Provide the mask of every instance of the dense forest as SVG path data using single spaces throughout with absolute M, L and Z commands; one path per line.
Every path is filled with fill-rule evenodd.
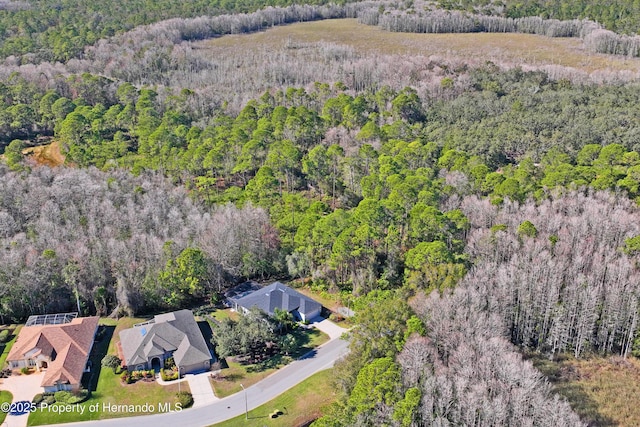
M 338 294 L 356 310 L 349 355 L 335 367 L 335 385 L 341 397 L 316 426 L 515 425 L 578 426 L 583 422 L 520 354 L 521 349 L 549 356 L 640 355 L 638 267 L 640 263 L 640 87 L 631 73 L 591 76 L 565 69 L 366 53 L 337 44 L 284 41 L 281 48 L 208 56 L 203 40 L 297 22 L 349 17 L 391 31 L 432 32 L 522 32 L 560 37 L 582 37 L 586 48 L 636 57 L 640 51 L 637 38 L 612 32 L 636 33 L 635 4 L 606 8 L 585 2 L 438 2 L 445 11 L 418 2 L 369 2 L 305 5 L 247 2 L 170 2 L 81 5 L 69 0 L 53 5 L 45 1 L 0 3 L 0 134 L 4 164 L 0 168 L 0 322 L 17 322 L 32 314 L 77 310 L 84 314 L 131 315 L 216 303 L 227 288 L 245 279 L 302 278 L 317 290 Z M 60 145 L 66 165 L 53 169 L 39 165 L 24 149 L 52 141 Z M 239 343 L 218 337 L 221 347 L 234 352 Z M 225 323 L 225 337 L 244 325 Z
M 573 19 L 569 20 L 545 19 L 537 15 L 533 16 L 527 15 L 520 17 L 478 14 L 465 12 L 433 9 L 418 2 L 410 4 L 411 8 L 382 6 L 377 10 L 373 8 L 365 9 L 358 13 L 359 22 L 369 25 L 377 25 L 388 31 L 424 33 L 474 33 L 478 32 L 501 33 L 520 33 L 544 35 L 550 37 L 580 37 L 586 50 L 594 52 L 635 57 L 640 56 L 640 36 L 623 35 L 603 28 L 599 23 L 586 19 Z
M 68 311 L 78 306 L 81 312 L 107 315 L 111 313 L 132 314 L 151 310 L 179 308 L 194 301 L 208 300 L 236 277 L 267 274 L 277 252 L 277 235 L 264 211 L 247 205 L 240 209 L 230 205 L 207 210 L 193 203 L 184 190 L 173 186 L 157 174 L 143 174 L 135 178 L 123 171 L 105 174 L 93 169 L 59 169 L 38 168 L 27 175 L 8 171 L 3 167 L 0 172 L 3 185 L 0 191 L 0 245 L 4 248 L 0 261 L 0 320 L 20 319 L 30 314 Z
M 221 0 L 206 1 L 198 0 L 186 2 L 173 0 L 162 0 L 146 1 L 134 0 L 125 2 L 114 0 L 88 3 L 80 0 L 37 0 L 25 2 L 4 0 L 0 5 L 0 57 L 4 58 L 9 56 L 22 57 L 27 61 L 65 61 L 82 55 L 85 46 L 94 44 L 99 40 L 127 31 L 139 26 L 173 18 L 194 18 L 200 16 L 251 12 L 269 6 L 288 6 L 296 2 L 288 0 Z M 329 2 L 321 1 L 305 1 L 309 4 L 323 4 Z
M 614 0 L 606 3 L 590 0 L 503 0 L 499 1 L 473 0 L 437 0 L 438 6 L 443 9 L 454 10 L 463 10 L 478 13 L 504 16 L 514 18 L 519 18 L 531 16 L 539 16 L 543 18 L 552 18 L 561 20 L 582 19 L 588 19 L 601 23 L 608 29 L 619 33 L 630 34 L 638 34 L 640 30 L 640 4 L 636 1 Z

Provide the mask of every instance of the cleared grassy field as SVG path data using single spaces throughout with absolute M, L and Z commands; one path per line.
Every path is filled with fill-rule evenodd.
M 31 147 L 24 150 L 23 154 L 33 158 L 36 163 L 52 167 L 64 165 L 65 158 L 60 151 L 60 143 L 57 141 L 53 141 L 52 143 L 45 145 L 35 147 Z
M 556 65 L 575 68 L 590 73 L 595 71 L 616 70 L 640 71 L 640 59 L 629 59 L 616 56 L 590 53 L 583 49 L 581 40 L 576 38 L 552 38 L 534 35 L 510 33 L 434 34 L 394 33 L 385 31 L 377 27 L 359 24 L 355 19 L 344 19 L 300 23 L 272 28 L 263 32 L 239 35 L 231 35 L 199 42 L 198 47 L 211 50 L 212 55 L 225 55 L 239 50 L 250 51 L 256 47 L 277 50 L 287 46 L 291 49 L 303 49 L 305 44 L 324 42 L 349 46 L 364 54 L 437 56 L 479 61 L 483 62 L 488 60 L 504 63 L 526 64 L 534 66 Z
M 584 360 L 578 360 L 571 358 L 554 362 L 542 357 L 535 357 L 531 359 L 535 366 L 549 378 L 556 392 L 567 399 L 571 406 L 590 427 L 601 426 L 626 426 L 631 427 L 640 425 L 640 407 L 637 403 L 640 395 L 640 361 L 632 357 L 625 359 L 618 357 L 601 358 L 597 357 Z

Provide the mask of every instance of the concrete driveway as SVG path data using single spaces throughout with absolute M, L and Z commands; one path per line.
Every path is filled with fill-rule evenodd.
M 327 334 L 332 339 L 339 338 L 344 333 L 348 331 L 348 330 L 337 325 L 329 320 L 319 316 L 314 318 L 310 320 L 310 325 L 316 327 L 321 331 Z
M 197 407 L 207 405 L 218 400 L 213 391 L 209 378 L 212 372 L 205 372 L 197 374 L 186 374 L 184 377 L 188 382 L 194 401 L 193 407 Z
M 26 375 L 13 375 L 8 378 L 0 379 L 0 389 L 10 391 L 13 396 L 13 402 L 26 401 L 31 401 L 36 394 L 44 392 L 41 385 L 45 372 L 39 372 Z M 26 413 L 22 415 L 7 415 L 5 422 L 8 427 L 26 427 L 29 414 Z

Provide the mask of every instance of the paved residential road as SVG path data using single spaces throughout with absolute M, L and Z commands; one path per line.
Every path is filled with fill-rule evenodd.
M 337 360 L 348 352 L 348 342 L 339 338 L 335 338 L 314 350 L 299 360 L 295 361 L 261 381 L 246 389 L 246 394 L 249 411 L 273 399 L 317 372 L 332 367 Z M 164 426 L 187 427 L 203 427 L 229 419 L 245 413 L 245 392 L 240 392 L 210 404 L 178 412 L 104 420 L 59 424 L 54 426 L 111 427 L 129 426 L 142 427 L 159 427 Z M 157 402 L 148 402 L 153 404 L 157 406 Z

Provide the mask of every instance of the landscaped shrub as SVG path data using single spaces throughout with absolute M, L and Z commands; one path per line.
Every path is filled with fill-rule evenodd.
M 88 390 L 86 389 L 81 389 L 81 390 L 74 392 L 73 393 L 69 399 L 67 403 L 74 404 L 80 403 L 84 401 L 88 398 L 90 394 Z
M 24 367 L 20 369 L 20 372 L 25 375 L 29 373 L 29 368 L 25 367 Z
M 73 397 L 73 396 L 70 392 L 66 391 L 58 391 L 54 393 L 55 400 L 56 402 L 63 403 L 70 403 L 70 401 Z
M 133 381 L 132 380 L 130 373 L 126 370 L 122 372 L 120 376 L 122 382 L 129 384 Z
M 344 317 L 341 315 L 337 313 L 331 313 L 329 316 L 329 320 L 333 321 L 334 322 L 339 322 L 344 321 Z
M 170 381 L 178 379 L 179 375 L 178 370 L 164 369 L 160 371 L 162 380 L 166 381 Z
M 173 369 L 175 366 L 176 368 L 175 362 L 173 357 L 168 357 L 164 362 L 164 369 Z
M 200 316 L 202 317 L 207 315 L 210 314 L 216 310 L 216 305 L 214 304 L 209 304 L 211 305 L 207 305 L 196 308 L 198 309 L 193 310 L 194 315 L 196 316 Z
M 56 401 L 55 396 L 50 394 L 51 395 L 45 395 L 43 402 L 44 404 L 49 405 L 56 403 Z
M 188 408 L 192 406 L 194 402 L 193 397 L 191 393 L 184 391 L 180 391 L 182 392 L 176 393 L 177 403 L 181 404 L 181 408 Z
M 5 329 L 1 331 L 0 332 L 0 343 L 4 343 L 9 340 L 10 335 L 11 333 L 9 329 Z
M 122 361 L 117 356 L 110 354 L 108 354 L 102 359 L 101 364 L 104 367 L 111 368 L 115 374 L 120 366 Z
M 41 393 L 37 393 L 32 400 L 33 403 L 37 405 L 39 405 L 44 399 L 44 395 Z

